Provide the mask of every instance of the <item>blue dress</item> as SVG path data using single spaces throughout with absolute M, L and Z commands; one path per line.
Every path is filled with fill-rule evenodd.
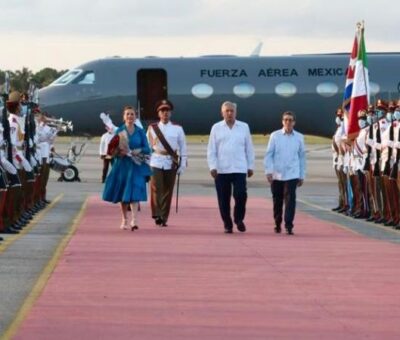
M 151 170 L 148 164 L 145 163 L 137 164 L 128 156 L 116 156 L 111 171 L 107 177 L 106 180 L 103 193 L 103 200 L 114 203 L 127 203 L 143 201 L 147 201 L 146 177 L 151 176 Z M 117 129 L 116 134 L 124 131 L 128 137 L 129 148 L 132 150 L 137 148 L 141 148 L 143 154 L 150 154 L 150 150 L 144 130 L 136 126 L 134 132 L 130 135 L 125 124 Z

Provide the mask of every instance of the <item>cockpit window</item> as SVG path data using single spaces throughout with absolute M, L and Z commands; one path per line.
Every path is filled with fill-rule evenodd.
M 54 81 L 51 85 L 65 85 L 71 82 L 76 78 L 82 73 L 82 70 L 75 69 L 71 69 L 73 70 L 70 70 L 59 78 Z
M 83 84 L 87 85 L 90 84 L 94 84 L 95 80 L 95 73 L 92 71 L 85 71 L 76 78 L 73 81 L 74 84 Z

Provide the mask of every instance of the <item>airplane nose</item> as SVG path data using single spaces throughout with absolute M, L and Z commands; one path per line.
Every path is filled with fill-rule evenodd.
M 41 107 L 43 107 L 43 108 L 60 104 L 60 100 L 61 98 L 57 95 L 57 91 L 55 88 L 51 87 L 46 87 L 39 90 L 39 102 Z

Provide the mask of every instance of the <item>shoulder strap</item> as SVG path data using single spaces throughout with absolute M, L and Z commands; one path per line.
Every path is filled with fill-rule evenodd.
M 174 162 L 178 163 L 178 156 L 177 154 L 172 148 L 165 138 L 157 123 L 153 123 L 155 124 L 150 124 L 159 140 L 167 152 L 173 159 Z

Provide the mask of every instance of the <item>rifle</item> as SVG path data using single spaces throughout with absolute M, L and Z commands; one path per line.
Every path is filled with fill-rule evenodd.
M 394 163 L 390 173 L 390 178 L 396 180 L 397 180 L 398 176 L 398 164 L 400 160 L 400 149 L 397 149 L 396 158 L 395 163 Z M 398 138 L 398 142 L 400 142 L 400 131 L 399 129 Z
M 389 146 L 388 147 L 388 159 L 385 163 L 384 172 L 383 170 L 383 175 L 388 176 L 390 175 L 390 163 L 392 155 L 393 149 L 393 147 Z M 394 138 L 394 130 L 393 121 L 390 126 L 389 135 L 389 139 L 393 144 Z
M 376 161 L 374 167 L 373 176 L 377 177 L 380 176 L 380 164 L 381 150 L 376 149 Z M 381 142 L 381 134 L 379 121 L 378 120 L 377 125 L 376 141 L 379 145 Z
M 372 149 L 372 147 L 368 145 L 367 146 L 367 158 L 366 158 L 363 170 L 365 171 L 369 171 L 371 169 L 370 160 Z M 369 134 L 369 139 L 373 139 L 373 124 L 370 125 Z
M 12 148 L 10 130 L 10 126 L 7 115 L 7 110 L 6 103 L 8 99 L 9 95 L 10 85 L 10 80 L 8 72 L 5 72 L 5 79 L 4 92 L 2 95 L 3 100 L 2 123 L 4 129 L 3 133 L 3 137 L 6 145 L 6 153 L 7 159 L 11 164 L 12 162 Z

